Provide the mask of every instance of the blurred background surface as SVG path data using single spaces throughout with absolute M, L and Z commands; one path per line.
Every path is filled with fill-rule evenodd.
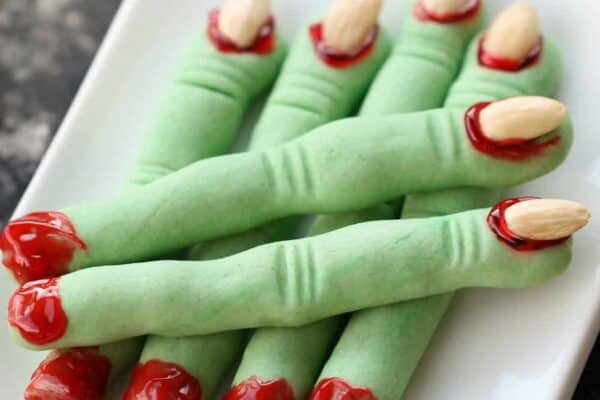
M 7 221 L 37 166 L 39 161 L 64 115 L 121 0 L 0 0 L 0 227 Z
M 117 0 L 0 0 L 0 229 L 9 218 L 51 140 L 82 80 L 109 24 L 121 1 Z M 600 400 L 600 347 L 597 343 L 573 399 L 578 400 Z M 169 2 L 165 2 L 165 6 L 174 6 Z

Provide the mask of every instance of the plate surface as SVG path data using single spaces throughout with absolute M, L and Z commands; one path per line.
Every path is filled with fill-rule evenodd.
M 565 399 L 570 397 L 600 325 L 600 151 L 600 121 L 597 101 L 600 96 L 600 56 L 597 50 L 599 3 L 590 1 L 531 0 L 539 8 L 544 31 L 558 42 L 564 56 L 565 68 L 559 97 L 570 106 L 576 130 L 576 141 L 568 160 L 559 170 L 516 191 L 522 194 L 563 197 L 586 203 L 595 216 L 588 228 L 576 236 L 573 265 L 564 275 L 541 286 L 527 290 L 465 290 L 458 295 L 409 387 L 406 399 L 448 400 L 459 399 Z M 179 53 L 192 33 L 203 26 L 207 10 L 217 5 L 218 1 L 178 0 L 176 8 L 161 0 L 125 0 L 68 114 L 15 213 L 21 215 L 32 210 L 60 208 L 71 203 L 97 199 L 115 192 L 119 188 L 140 141 L 140 133 L 168 80 Z M 0 399 L 19 399 L 31 373 L 43 355 L 16 348 L 5 329 L 0 329 Z M 315 0 L 294 1 L 274 0 L 279 25 L 289 39 L 303 22 L 322 12 L 326 2 Z M 394 34 L 402 21 L 401 0 L 388 0 L 383 13 L 383 23 Z M 5 304 L 15 285 L 4 277 L 0 281 L 0 303 Z M 492 14 L 509 1 L 488 1 Z M 0 320 L 6 320 L 6 307 L 0 307 Z

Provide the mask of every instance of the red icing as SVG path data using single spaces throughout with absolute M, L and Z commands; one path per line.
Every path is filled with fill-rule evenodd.
M 340 378 L 328 378 L 320 381 L 311 393 L 310 400 L 376 400 L 376 398 L 368 388 L 360 387 L 354 387 L 347 382 Z
M 209 14 L 209 21 L 207 29 L 207 34 L 216 49 L 224 53 L 253 53 L 263 55 L 271 53 L 275 47 L 275 25 L 274 18 L 271 16 L 259 31 L 253 44 L 246 48 L 241 48 L 220 32 L 218 25 L 219 9 L 214 9 Z
M 12 221 L 5 227 L 0 238 L 0 248 L 2 252 L 4 265 L 11 271 L 17 280 L 21 283 L 44 278 L 61 275 L 67 272 L 67 267 L 72 259 L 74 251 L 78 248 L 83 250 L 87 249 L 86 245 L 77 235 L 74 227 L 67 216 L 59 212 L 34 212 Z
M 68 320 L 62 307 L 57 278 L 51 278 L 26 283 L 14 292 L 9 301 L 8 310 L 8 320 L 10 325 L 18 329 L 25 340 L 36 345 L 44 345 L 55 341 L 62 337 L 67 328 Z
M 538 41 L 526 56 L 520 60 L 516 60 L 494 55 L 488 52 L 484 48 L 484 38 L 479 40 L 478 57 L 480 65 L 493 69 L 501 70 L 511 72 L 516 72 L 536 64 L 541 57 L 543 45 L 543 39 L 540 37 Z
M 294 400 L 295 397 L 292 389 L 285 379 L 267 380 L 264 381 L 255 376 L 251 377 L 235 386 L 224 396 L 224 400 Z
M 569 237 L 553 240 L 536 240 L 522 237 L 509 230 L 505 218 L 505 213 L 508 208 L 513 205 L 527 200 L 535 199 L 535 197 L 521 197 L 505 200 L 495 205 L 490 212 L 487 218 L 487 223 L 499 240 L 507 244 L 517 251 L 535 251 L 561 244 L 566 241 Z
M 422 21 L 430 21 L 444 24 L 461 22 L 469 19 L 477 15 L 481 7 L 481 3 L 480 0 L 471 0 L 465 4 L 462 8 L 455 12 L 451 13 L 438 13 L 427 9 L 423 1 L 416 2 L 413 12 L 416 18 Z
M 107 383 L 111 368 L 110 360 L 106 357 L 99 354 L 98 348 L 89 347 L 87 348 L 77 348 L 65 350 L 55 350 L 46 357 L 32 375 L 31 380 L 25 391 L 24 400 L 101 400 Z
M 517 138 L 507 140 L 499 141 L 491 139 L 482 132 L 480 121 L 480 113 L 492 102 L 482 102 L 476 104 L 469 108 L 465 114 L 465 125 L 468 136 L 473 146 L 479 151 L 492 157 L 511 160 L 515 161 L 524 160 L 532 156 L 541 155 L 549 147 L 556 144 L 561 140 L 560 136 L 556 136 L 543 140 L 536 139 L 532 140 Z
M 327 45 L 324 41 L 323 36 L 322 23 L 317 23 L 309 26 L 309 33 L 313 43 L 314 48 L 320 59 L 328 65 L 334 68 L 348 68 L 364 59 L 370 55 L 373 49 L 379 30 L 377 26 L 374 27 L 366 38 L 364 43 L 360 49 L 352 54 L 347 54 Z
M 135 369 L 130 383 L 126 393 L 123 398 L 125 400 L 200 400 L 202 396 L 200 384 L 196 378 L 192 376 L 182 367 L 176 364 L 163 361 L 157 359 L 153 359 L 144 363 L 138 364 Z

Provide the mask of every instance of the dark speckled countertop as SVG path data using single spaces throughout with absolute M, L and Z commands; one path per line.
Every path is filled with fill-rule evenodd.
M 39 161 L 64 115 L 121 0 L 0 0 L 0 227 L 7 221 L 36 168 Z M 597 345 L 589 361 L 575 395 L 574 400 L 600 400 L 600 346 Z
M 6 222 L 35 170 L 39 160 L 67 109 L 115 12 L 121 0 L 0 0 L 0 227 Z

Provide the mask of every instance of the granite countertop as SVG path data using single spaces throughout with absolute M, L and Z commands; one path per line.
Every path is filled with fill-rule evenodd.
M 0 227 L 9 218 L 20 196 L 27 185 L 41 157 L 68 107 L 111 20 L 121 0 L 0 0 Z
M 121 0 L 0 0 L 0 228 L 7 221 L 36 168 L 39 161 L 64 115 Z M 600 345 L 597 345 L 589 361 L 573 399 L 579 400 L 600 400 Z

